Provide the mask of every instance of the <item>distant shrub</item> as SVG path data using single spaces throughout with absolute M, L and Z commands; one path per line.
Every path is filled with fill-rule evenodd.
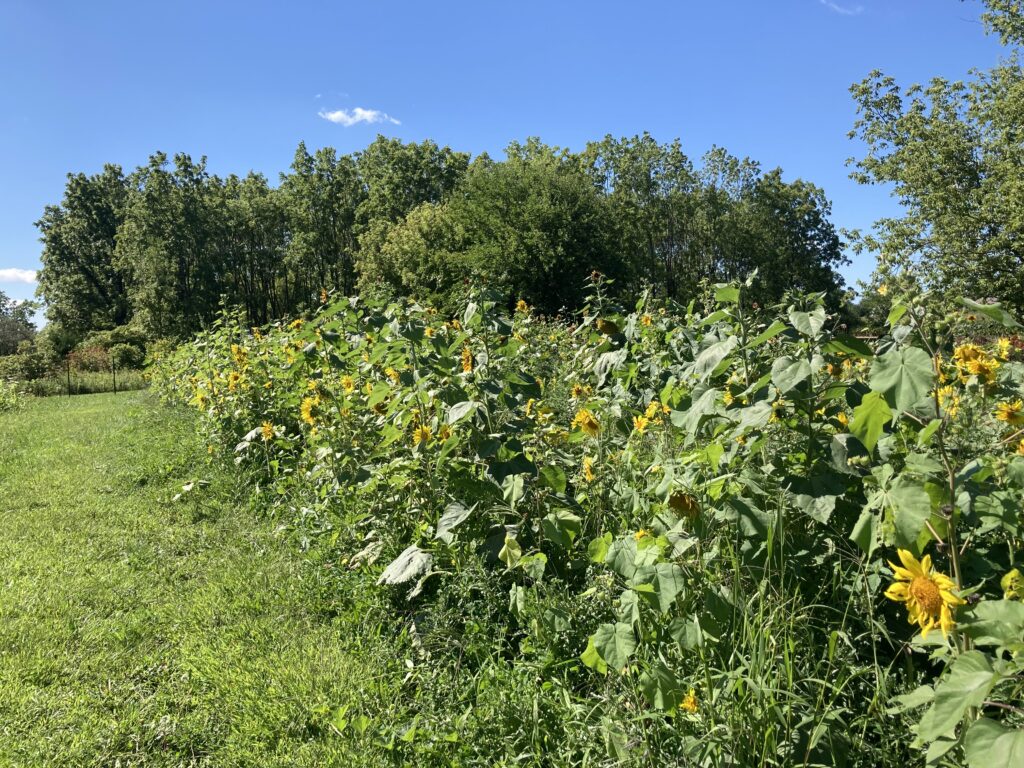
M 13 382 L 7 381 L 0 379 L 0 412 L 12 410 L 20 405 L 22 399 L 17 387 Z
M 146 356 L 143 348 L 135 344 L 123 343 L 112 346 L 109 352 L 112 363 L 118 370 L 133 369 L 138 369 L 142 367 Z

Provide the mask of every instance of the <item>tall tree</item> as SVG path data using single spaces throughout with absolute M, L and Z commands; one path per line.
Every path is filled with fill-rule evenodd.
M 982 16 L 988 32 L 998 34 L 1009 55 L 989 71 L 975 71 L 968 82 L 934 78 L 928 86 L 914 85 L 902 90 L 893 78 L 876 71 L 851 88 L 859 116 L 850 135 L 866 144 L 866 154 L 854 163 L 853 178 L 864 184 L 889 184 L 905 210 L 902 216 L 879 219 L 872 234 L 859 241 L 861 247 L 880 253 L 879 266 L 882 276 L 912 267 L 926 286 L 946 295 L 1001 298 L 1019 312 L 1024 310 L 1024 77 L 1019 57 L 1024 38 L 1024 5 L 1018 0 L 986 0 L 988 11 Z
M 95 175 L 69 174 L 61 204 L 48 206 L 36 225 L 40 230 L 43 247 L 38 291 L 47 304 L 47 315 L 50 321 L 60 323 L 69 334 L 82 338 L 91 330 L 107 329 L 126 324 L 131 318 L 131 307 L 126 292 L 125 275 L 114 259 L 117 234 L 123 222 L 128 193 L 127 182 L 119 165 L 106 165 L 101 173 Z
M 22 342 L 31 340 L 35 334 L 35 328 L 32 322 L 32 314 L 38 307 L 32 302 L 19 302 L 9 298 L 4 292 L 0 291 L 0 356 L 14 354 Z

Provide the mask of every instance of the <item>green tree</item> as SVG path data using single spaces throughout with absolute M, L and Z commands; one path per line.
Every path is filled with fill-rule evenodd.
M 80 338 L 91 330 L 116 327 L 131 320 L 131 307 L 126 291 L 125 274 L 114 259 L 117 236 L 123 220 L 128 194 L 127 182 L 119 165 L 106 165 L 101 173 L 91 176 L 69 173 L 61 205 L 47 206 L 36 225 L 40 230 L 43 247 L 38 293 L 46 301 L 48 321 L 60 323 L 67 333 Z
M 879 219 L 873 233 L 860 239 L 857 246 L 879 253 L 879 282 L 907 269 L 916 273 L 924 286 L 949 296 L 967 295 L 1000 299 L 1019 312 L 1024 309 L 1024 139 L 1024 77 L 1018 56 L 1024 39 L 1024 5 L 1018 0 L 986 0 L 987 12 L 982 16 L 988 32 L 998 34 L 1009 55 L 988 71 L 974 71 L 967 82 L 935 78 L 926 86 L 914 85 L 902 90 L 893 78 L 876 71 L 851 88 L 859 116 L 850 135 L 866 144 L 866 154 L 854 163 L 853 178 L 864 184 L 889 184 L 905 210 L 902 216 Z
M 38 307 L 35 303 L 24 301 L 19 302 L 9 298 L 4 292 L 0 291 L 0 356 L 15 354 L 22 342 L 31 341 L 35 335 L 35 328 L 32 322 L 32 315 Z

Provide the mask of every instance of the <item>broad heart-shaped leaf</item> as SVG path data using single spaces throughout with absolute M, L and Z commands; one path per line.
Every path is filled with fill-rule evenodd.
M 824 307 L 818 307 L 809 312 L 799 311 L 792 308 L 789 312 L 789 319 L 794 328 L 805 336 L 814 337 L 818 336 L 826 320 L 826 313 Z
M 447 417 L 447 424 L 454 425 L 475 411 L 478 405 L 477 401 L 464 401 L 455 404 L 450 407 Z
M 1024 650 L 1024 604 L 1018 600 L 982 600 L 970 608 L 958 618 L 958 627 L 979 646 L 995 646 L 1012 650 Z
M 649 670 L 642 675 L 640 680 L 641 690 L 650 705 L 662 711 L 672 711 L 679 707 L 685 696 L 684 690 L 675 674 L 663 663 L 659 661 Z
M 683 651 L 691 651 L 699 647 L 703 644 L 703 637 L 699 623 L 695 617 L 685 619 L 681 617 L 676 617 L 669 625 L 668 632 Z
M 978 651 L 968 651 L 955 660 L 948 675 L 936 686 L 934 701 L 922 718 L 919 726 L 918 737 L 919 742 L 929 742 L 951 733 L 968 708 L 980 706 L 992 688 L 999 676 L 992 668 L 986 656 Z
M 903 347 L 898 349 L 894 349 L 876 358 L 872 364 L 869 381 L 872 391 L 884 393 L 888 403 L 899 412 L 903 412 L 919 401 L 931 391 L 935 384 L 935 373 L 931 357 L 922 349 L 915 347 Z
M 639 567 L 630 581 L 634 587 L 641 585 L 648 584 L 653 587 L 653 592 L 638 590 L 644 599 L 663 614 L 668 612 L 672 607 L 678 594 L 685 588 L 684 574 L 680 567 L 672 563 L 658 563 L 653 565 Z
M 892 412 L 883 395 L 878 392 L 869 392 L 863 398 L 861 402 L 853 411 L 853 419 L 850 424 L 850 431 L 865 447 L 869 453 L 873 451 L 883 431 L 884 427 L 892 418 Z
M 790 391 L 809 378 L 811 374 L 811 368 L 809 362 L 802 358 L 795 360 L 788 356 L 783 356 L 775 361 L 772 367 L 771 374 L 772 382 L 779 391 L 784 394 Z
M 558 465 L 552 464 L 544 467 L 540 470 L 539 477 L 539 484 L 547 487 L 553 490 L 557 493 L 565 493 L 567 485 L 567 479 L 565 471 Z
M 885 492 L 886 503 L 893 512 L 897 546 L 918 552 L 918 538 L 932 513 L 932 503 L 923 481 L 911 479 L 902 475 L 893 480 Z
M 969 309 L 985 316 L 991 320 L 1006 327 L 1015 328 L 1020 328 L 1021 324 L 1007 311 L 999 303 L 989 304 L 982 304 L 966 298 L 959 299 L 963 305 Z
M 430 569 L 433 559 L 430 553 L 425 552 L 414 544 L 404 550 L 382 573 L 378 580 L 377 584 L 386 584 L 395 585 L 404 583 L 418 577 Z
M 617 671 L 621 671 L 628 665 L 629 659 L 635 651 L 637 646 L 633 630 L 631 625 L 623 622 L 601 624 L 591 638 L 595 649 L 608 667 Z
M 726 356 L 736 348 L 739 342 L 738 337 L 730 336 L 723 340 L 716 342 L 701 352 L 694 361 L 693 368 L 694 373 L 700 381 L 706 380 Z
M 991 719 L 983 717 L 971 724 L 964 740 L 966 758 L 969 768 L 1019 768 L 1024 765 L 1024 729 L 1010 729 Z
M 542 521 L 542 525 L 545 537 L 550 541 L 563 549 L 569 549 L 581 530 L 582 524 L 581 518 L 567 510 L 559 510 L 546 516 Z
M 436 531 L 435 538 L 450 544 L 453 539 L 452 533 L 456 527 L 469 517 L 474 507 L 468 508 L 457 502 L 453 502 L 447 506 L 444 512 L 438 522 Z

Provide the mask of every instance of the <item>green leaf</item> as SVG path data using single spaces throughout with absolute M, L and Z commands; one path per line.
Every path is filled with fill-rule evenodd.
M 1024 603 L 1016 600 L 982 600 L 970 608 L 958 621 L 958 627 L 980 646 L 995 646 L 1003 648 L 1024 650 Z
M 818 336 L 826 320 L 826 313 L 824 307 L 818 307 L 809 312 L 791 309 L 788 316 L 793 327 L 803 335 L 814 338 Z
M 893 513 L 896 532 L 896 542 L 899 546 L 917 552 L 919 549 L 917 544 L 918 538 L 931 515 L 932 503 L 927 491 L 925 482 L 901 475 L 892 482 L 886 491 L 886 500 Z
M 566 474 L 560 466 L 556 465 L 548 465 L 541 469 L 539 483 L 553 490 L 557 493 L 564 494 L 567 486 L 567 479 Z
M 998 722 L 984 717 L 971 724 L 964 740 L 966 758 L 969 768 L 1019 768 L 1024 765 L 1024 730 L 1007 728 Z
M 864 341 L 852 336 L 836 336 L 829 340 L 822 348 L 824 352 L 834 354 L 841 354 L 849 357 L 864 358 L 872 357 L 874 353 L 870 346 Z
M 895 303 L 891 308 L 886 321 L 888 326 L 892 328 L 901 320 L 908 310 L 908 307 L 902 303 Z
M 457 526 L 467 519 L 475 507 L 467 508 L 463 505 L 457 502 L 453 502 L 447 506 L 444 512 L 438 522 L 435 537 L 435 538 L 450 544 L 454 537 L 452 533 Z
M 612 540 L 612 534 L 608 532 L 599 537 L 591 541 L 588 546 L 588 557 L 591 562 L 598 563 L 604 563 Z
M 737 286 L 726 284 L 718 284 L 715 289 L 715 301 L 721 303 L 733 304 L 738 303 L 740 295 L 740 290 Z
M 769 327 L 748 342 L 747 347 L 753 349 L 778 335 L 786 330 L 787 326 L 779 320 L 774 320 Z
M 699 624 L 696 618 L 692 617 L 687 620 L 677 616 L 670 624 L 668 630 L 669 634 L 682 650 L 687 651 L 691 651 L 699 647 L 703 644 L 703 638 Z
M 730 336 L 711 345 L 700 353 L 695 360 L 693 366 L 694 373 L 700 381 L 706 380 L 718 366 L 736 347 L 738 343 L 738 337 Z
M 960 301 L 964 306 L 973 311 L 983 315 L 995 322 L 1009 328 L 1019 328 L 1023 326 L 1007 311 L 1003 309 L 1001 303 L 983 304 L 962 297 Z
M 777 359 L 772 366 L 771 374 L 772 382 L 781 393 L 787 393 L 809 378 L 811 374 L 811 368 L 809 362 L 802 358 L 794 360 L 787 355 Z
M 861 514 L 852 531 L 850 537 L 866 555 L 869 560 L 878 545 L 879 519 L 871 510 L 865 509 Z
M 607 674 L 608 668 L 606 663 L 599 654 L 595 645 L 595 636 L 590 636 L 585 650 L 580 656 L 581 661 L 588 667 L 603 675 Z
M 942 424 L 942 419 L 932 419 L 921 431 L 918 435 L 917 441 L 918 445 L 923 447 L 928 445 L 935 433 Z
M 875 359 L 872 364 L 869 381 L 872 391 L 885 393 L 887 402 L 899 412 L 905 411 L 926 396 L 935 386 L 935 373 L 931 357 L 922 349 L 915 347 L 903 347 L 898 349 L 894 349 Z
M 883 431 L 885 425 L 892 420 L 892 412 L 883 395 L 878 392 L 869 392 L 863 398 L 860 404 L 853 410 L 853 418 L 850 424 L 850 431 L 865 447 L 869 453 L 873 451 Z
M 563 549 L 569 549 L 581 530 L 582 526 L 581 518 L 567 510 L 559 510 L 546 516 L 542 522 L 543 531 L 546 538 Z
M 479 404 L 475 401 L 464 401 L 452 405 L 448 412 L 447 421 L 448 425 L 454 425 L 474 412 Z
M 672 607 L 678 594 L 685 588 L 684 574 L 680 567 L 672 563 L 658 563 L 652 566 L 645 566 L 638 569 L 631 582 L 645 600 L 662 613 L 667 613 Z M 650 584 L 654 590 L 648 593 L 640 589 L 640 585 Z
M 999 675 L 994 672 L 987 657 L 979 651 L 968 651 L 955 660 L 948 675 L 937 685 L 932 705 L 922 718 L 919 726 L 918 739 L 924 743 L 950 734 L 963 717 L 968 708 L 980 706 L 997 680 Z
M 503 546 L 498 555 L 499 560 L 505 563 L 508 568 L 513 568 L 518 563 L 522 556 L 522 549 L 515 537 L 513 535 L 506 533 Z
M 621 671 L 628 665 L 629 659 L 635 651 L 637 646 L 633 630 L 631 625 L 623 622 L 601 624 L 592 637 L 593 644 L 598 654 L 611 669 Z
M 665 664 L 659 661 L 648 671 L 641 676 L 640 683 L 641 689 L 649 704 L 653 707 L 665 712 L 672 711 L 678 708 L 686 695 L 684 689 L 675 675 Z
M 423 551 L 418 546 L 412 545 L 403 551 L 382 573 L 377 582 L 379 584 L 397 585 L 411 580 L 418 577 L 430 569 L 433 559 L 431 554 Z

